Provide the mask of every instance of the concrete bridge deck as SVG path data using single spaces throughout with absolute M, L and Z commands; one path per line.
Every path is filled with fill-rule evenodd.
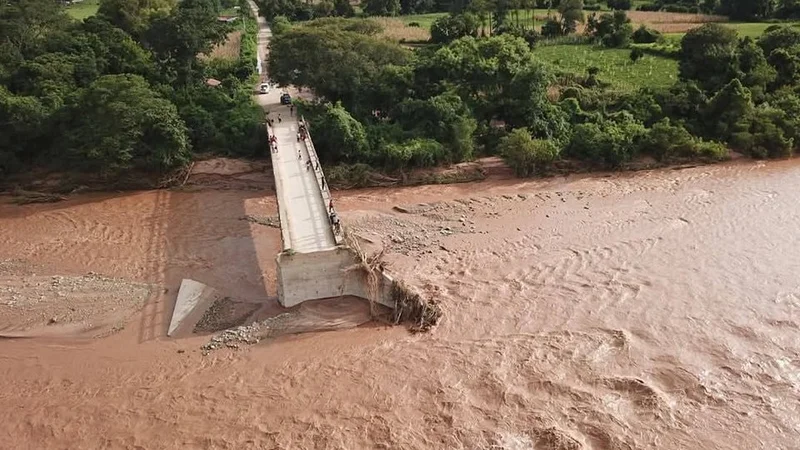
M 336 229 L 331 225 L 330 214 L 331 196 L 311 137 L 314 130 L 309 130 L 308 139 L 298 139 L 297 135 L 302 119 L 291 113 L 288 106 L 279 104 L 282 92 L 289 92 L 294 99 L 299 95 L 293 87 L 279 88 L 274 85 L 269 93 L 257 95 L 255 100 L 266 110 L 273 126 L 267 126 L 267 132 L 277 138 L 277 152 L 270 149 L 276 188 L 283 246 L 283 251 L 276 257 L 277 265 L 278 298 L 281 304 L 290 307 L 309 300 L 351 295 L 375 300 L 388 306 L 394 305 L 388 299 L 388 290 L 392 280 L 383 273 L 380 285 L 369 288 L 365 283 L 364 274 L 352 269 L 358 262 L 354 252 L 345 245 L 341 228 Z M 259 32 L 258 39 L 258 57 L 261 73 L 266 74 L 266 63 L 271 33 L 264 18 L 258 16 Z M 251 10 L 258 15 L 256 5 L 250 0 Z M 308 160 L 312 162 L 311 168 L 306 167 Z

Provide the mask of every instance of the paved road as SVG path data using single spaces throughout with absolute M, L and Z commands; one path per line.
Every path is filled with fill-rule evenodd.
M 284 227 L 288 228 L 289 247 L 298 252 L 309 252 L 335 249 L 336 243 L 330 224 L 326 206 L 313 168 L 307 170 L 306 163 L 309 159 L 309 153 L 305 143 L 297 141 L 298 123 L 295 117 L 291 115 L 289 107 L 280 105 L 281 89 L 274 88 L 267 94 L 257 95 L 256 100 L 269 114 L 275 125 L 268 127 L 270 135 L 274 135 L 277 139 L 278 153 L 272 153 L 273 170 L 275 174 L 278 199 Z M 266 61 L 267 49 L 271 33 L 263 17 L 258 17 L 259 28 L 258 45 L 259 60 Z M 249 1 L 252 10 L 257 11 L 257 6 Z M 297 92 L 293 89 L 288 92 L 294 96 Z M 265 71 L 266 62 L 263 66 Z

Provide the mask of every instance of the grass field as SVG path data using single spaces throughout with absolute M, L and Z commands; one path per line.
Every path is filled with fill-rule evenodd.
M 66 10 L 69 15 L 74 18 L 78 20 L 82 20 L 88 17 L 95 15 L 98 9 L 99 5 L 99 0 L 83 0 L 83 1 L 66 6 Z
M 668 87 L 676 82 L 678 70 L 676 60 L 648 55 L 635 63 L 629 59 L 630 50 L 624 49 L 610 49 L 589 45 L 550 45 L 538 47 L 534 50 L 534 55 L 551 65 L 558 70 L 585 75 L 588 68 L 594 66 L 600 69 L 598 77 L 601 81 L 609 83 L 615 88 L 623 90 L 635 90 L 644 86 L 657 87 Z

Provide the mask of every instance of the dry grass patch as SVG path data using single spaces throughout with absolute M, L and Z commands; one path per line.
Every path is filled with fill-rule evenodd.
M 425 41 L 430 40 L 430 33 L 428 29 L 420 27 L 410 27 L 401 20 L 397 18 L 380 17 L 372 18 L 383 27 L 383 31 L 381 35 L 392 41 L 404 42 Z
M 671 13 L 662 12 L 631 11 L 628 15 L 632 22 L 637 25 L 644 24 L 663 33 L 685 33 L 705 23 L 718 22 L 727 22 L 728 18 L 724 16 L 697 14 Z
M 242 33 L 241 31 L 235 31 L 228 34 L 227 39 L 222 43 L 214 47 L 209 55 L 204 57 L 211 59 L 219 59 L 234 60 L 239 58 L 241 45 Z

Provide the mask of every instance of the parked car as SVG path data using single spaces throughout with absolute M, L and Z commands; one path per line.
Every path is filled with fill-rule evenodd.
M 292 101 L 290 94 L 286 93 L 285 93 L 281 95 L 280 100 L 280 104 L 283 105 L 289 105 L 293 102 Z
M 260 86 L 260 92 L 261 94 L 265 94 L 269 93 L 270 89 L 270 84 L 268 83 L 261 83 Z

